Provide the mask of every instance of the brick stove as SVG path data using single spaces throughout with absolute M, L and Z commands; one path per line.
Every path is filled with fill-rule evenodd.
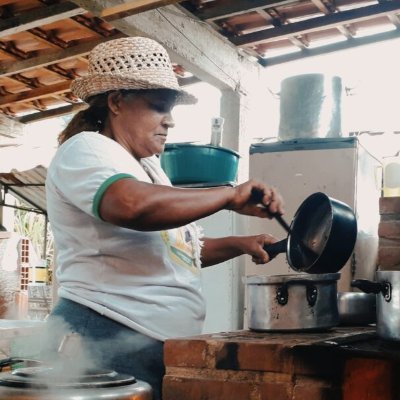
M 374 327 L 344 327 L 325 332 L 303 333 L 276 333 L 241 331 L 202 335 L 188 338 L 168 340 L 165 344 L 166 374 L 163 387 L 163 400 L 325 400 L 387 400 L 395 399 L 394 394 L 399 392 L 395 378 L 400 360 L 400 346 L 393 348 L 386 346 L 377 338 Z
M 367 327 L 340 327 L 326 332 L 302 333 L 281 333 L 255 332 L 246 330 L 203 335 L 188 338 L 167 340 L 165 344 L 165 354 L 166 374 L 163 388 L 164 400 L 348 400 L 389 400 L 400 399 L 400 382 L 398 378 L 400 370 L 400 343 L 392 343 L 383 341 L 378 338 L 374 326 Z M 380 198 L 379 245 L 377 267 L 381 270 L 400 270 L 400 197 Z
M 379 241 L 378 260 L 378 265 L 380 270 L 400 270 L 400 197 L 381 197 L 379 207 L 381 217 L 378 230 Z

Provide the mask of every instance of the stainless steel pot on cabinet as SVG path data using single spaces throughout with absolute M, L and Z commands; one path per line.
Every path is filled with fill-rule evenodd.
M 340 276 L 338 272 L 328 274 L 307 274 L 264 276 L 249 276 L 245 278 L 247 293 L 247 309 L 248 327 L 253 330 L 264 331 L 298 331 L 327 329 L 338 325 L 339 319 L 337 297 L 337 281 Z

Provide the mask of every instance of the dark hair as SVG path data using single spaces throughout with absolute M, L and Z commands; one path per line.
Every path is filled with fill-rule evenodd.
M 71 119 L 66 128 L 62 131 L 58 137 L 58 142 L 60 145 L 73 136 L 83 131 L 101 131 L 104 127 L 105 121 L 108 114 L 108 108 L 107 99 L 109 93 L 103 93 L 92 97 L 88 102 L 90 106 L 86 109 L 80 111 Z

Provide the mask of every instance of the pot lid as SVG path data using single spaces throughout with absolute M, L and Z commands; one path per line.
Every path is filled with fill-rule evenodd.
M 251 285 L 266 284 L 277 284 L 284 283 L 289 281 L 298 280 L 306 280 L 316 282 L 324 282 L 337 281 L 340 277 L 340 273 L 316 274 L 311 274 L 306 273 L 302 274 L 276 275 L 270 276 L 250 275 L 244 278 L 244 283 Z
M 0 386 L 19 387 L 41 389 L 45 389 L 50 387 L 63 389 L 86 388 L 103 388 L 129 385 L 137 382 L 133 376 L 118 373 L 112 370 L 100 369 L 88 370 L 77 376 L 64 368 L 61 369 L 52 367 L 29 367 L 18 369 L 10 373 L 4 373 L 0 374 Z

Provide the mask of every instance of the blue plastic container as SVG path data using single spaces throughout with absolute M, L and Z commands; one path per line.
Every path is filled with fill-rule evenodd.
M 160 159 L 162 167 L 171 181 L 174 185 L 185 184 L 202 184 L 233 183 L 237 180 L 238 164 L 240 156 L 237 152 L 226 148 L 209 145 L 204 145 L 189 143 L 175 143 L 173 144 L 167 144 L 164 151 L 161 155 Z

